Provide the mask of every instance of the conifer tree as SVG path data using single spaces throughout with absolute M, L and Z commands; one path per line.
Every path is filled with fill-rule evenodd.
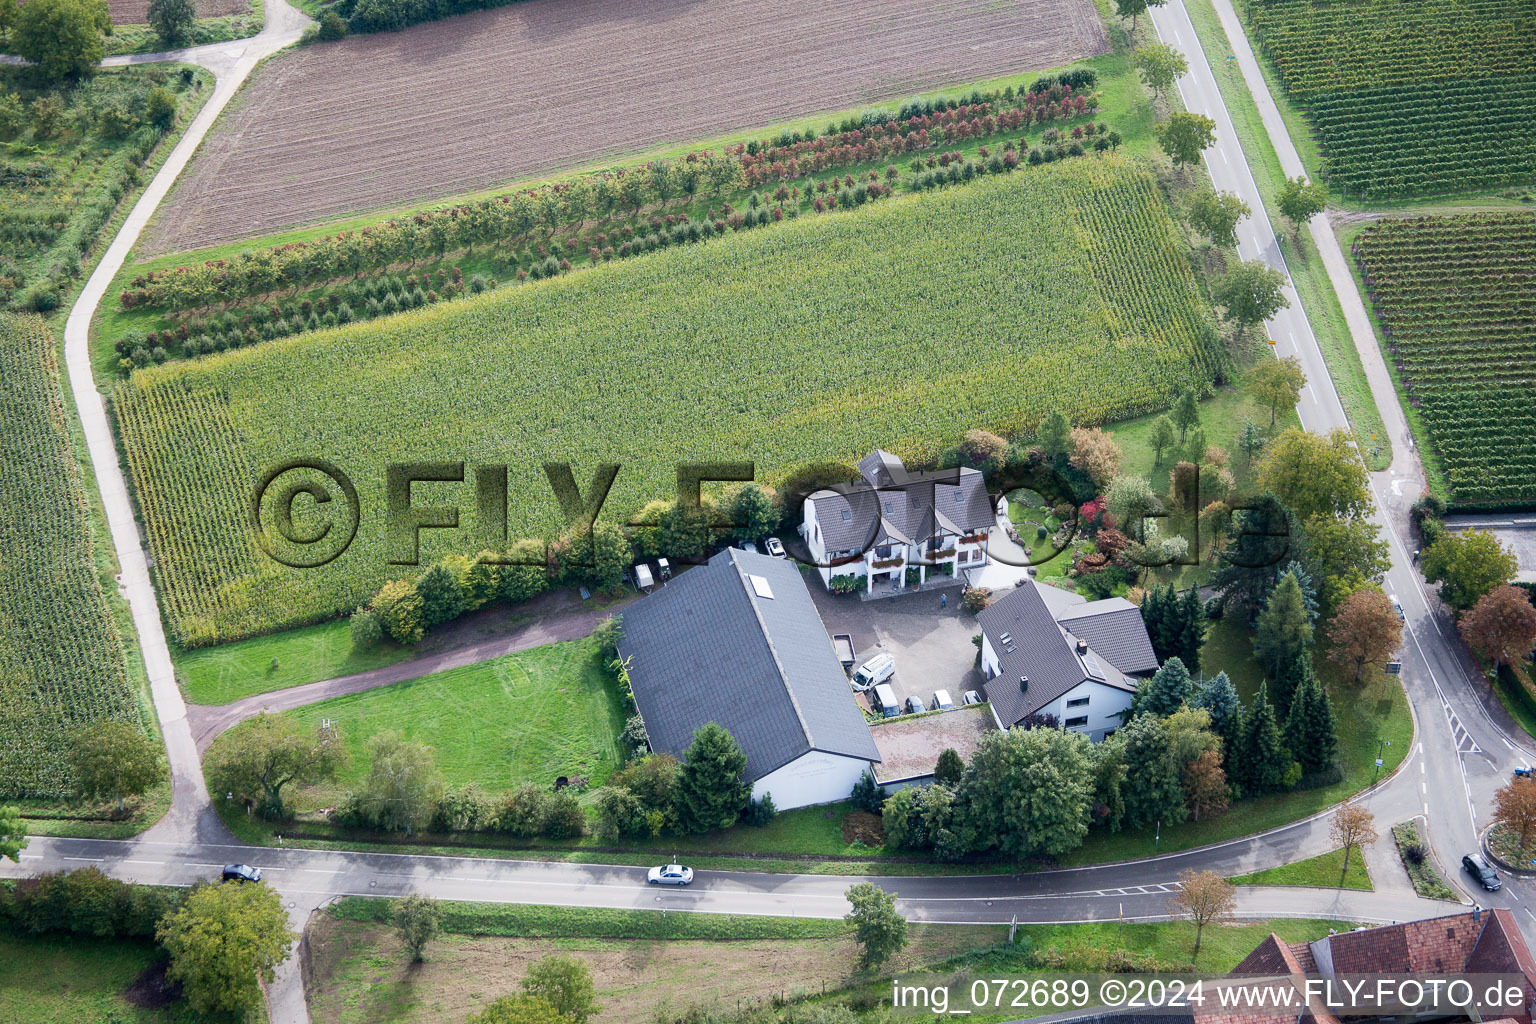
M 1274 791 L 1281 787 L 1292 759 L 1288 750 L 1285 746 L 1267 695 L 1267 684 L 1262 684 L 1254 702 L 1243 715 L 1239 748 L 1233 766 L 1237 780 L 1247 795 L 1258 795 Z
M 1268 680 L 1274 684 L 1276 708 L 1281 716 L 1288 714 L 1294 692 L 1311 669 L 1310 663 L 1313 634 L 1302 591 L 1296 576 L 1287 572 L 1281 578 L 1258 617 L 1253 645 L 1254 653 L 1265 667 Z
M 730 733 L 717 723 L 708 722 L 697 730 L 680 768 L 677 791 L 677 813 L 684 830 L 697 833 L 730 826 L 735 823 L 748 800 L 749 789 L 741 777 L 747 766 L 747 757 Z

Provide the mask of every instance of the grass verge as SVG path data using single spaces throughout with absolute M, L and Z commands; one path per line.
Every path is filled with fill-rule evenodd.
M 1301 861 L 1230 878 L 1233 885 L 1259 885 L 1308 886 L 1372 891 L 1373 887 L 1363 855 L 1358 852 L 1350 857 L 1346 873 L 1345 866 L 1345 851 L 1341 849 Z
M 105 1024 L 186 1024 L 198 1019 L 181 1001 L 163 1009 L 143 1008 L 125 998 L 131 986 L 157 963 L 162 955 L 154 942 L 69 936 L 18 937 L 0 932 L 0 1020 L 36 1024 L 54 1022 L 101 1022 Z
M 352 645 L 347 619 L 338 620 L 207 648 L 172 650 L 179 684 L 189 702 L 206 705 L 225 704 L 250 696 L 385 667 L 416 656 L 416 650 L 385 640 L 363 651 Z

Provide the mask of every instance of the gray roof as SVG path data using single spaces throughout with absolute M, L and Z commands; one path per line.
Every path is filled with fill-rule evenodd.
M 858 462 L 863 481 L 821 489 L 809 496 L 828 551 L 864 550 L 874 545 L 920 543 L 943 530 L 958 535 L 995 526 L 995 508 L 986 492 L 983 474 L 972 468 L 909 472 L 895 456 L 878 449 Z
M 1109 598 L 1079 605 L 1057 615 L 1057 620 L 1074 635 L 1088 642 L 1093 652 L 1127 675 L 1142 675 L 1156 672 L 1159 665 L 1139 609 L 1124 598 Z
M 1134 691 L 1137 681 L 1128 677 L 1107 654 L 1099 652 L 1090 636 L 1076 633 L 1077 621 L 1058 622 L 1058 615 L 1078 613 L 1102 602 L 1068 604 L 1049 592 L 1054 589 L 1030 580 L 1007 594 L 978 615 L 978 621 L 999 661 L 999 674 L 983 686 L 1001 722 L 1013 725 L 1085 682 L 1091 681 Z M 1136 651 L 1143 642 L 1150 652 L 1150 642 L 1138 610 L 1124 602 L 1135 613 L 1134 620 L 1121 615 L 1121 608 L 1109 609 L 1080 619 L 1108 633 L 1111 628 L 1132 635 L 1115 641 L 1114 647 Z M 1089 650 L 1079 654 L 1077 640 L 1087 641 Z M 1020 687 L 1023 676 L 1028 678 L 1028 688 Z M 1052 603 L 1060 609 L 1053 615 Z
M 620 656 L 627 662 L 631 688 L 654 750 L 683 756 L 697 728 L 712 720 L 729 730 L 748 757 L 746 779 L 752 783 L 813 749 L 877 762 L 881 758 L 798 567 L 793 562 L 731 548 L 687 571 L 624 611 Z M 754 576 L 763 580 L 772 596 L 760 596 Z

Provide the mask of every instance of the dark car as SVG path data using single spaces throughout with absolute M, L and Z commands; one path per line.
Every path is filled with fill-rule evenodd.
M 232 881 L 241 882 L 261 882 L 262 874 L 259 868 L 243 864 L 232 864 L 224 866 L 221 877 L 221 881 L 226 882 Z
M 1493 868 L 1481 854 L 1463 856 L 1463 868 L 1487 891 L 1499 891 L 1502 887 L 1502 883 Z

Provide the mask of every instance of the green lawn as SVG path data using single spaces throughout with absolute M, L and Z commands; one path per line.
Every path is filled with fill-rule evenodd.
M 1094 952 L 1116 948 L 1150 956 L 1167 965 L 1188 965 L 1193 947 L 1196 927 L 1190 922 L 1101 922 L 1063 925 L 1021 925 L 1017 931 L 1028 938 L 1036 949 L 1056 948 L 1067 955 L 1066 970 L 1098 971 L 1103 969 L 1102 955 L 1095 961 Z M 1272 932 L 1288 942 L 1315 940 L 1340 927 L 1340 922 L 1321 919 L 1277 919 L 1206 927 L 1197 966 L 1201 971 L 1228 972 Z M 1022 944 L 1017 952 L 1004 947 L 975 958 L 962 958 L 977 968 L 1015 972 L 1025 970 Z
M 196 704 L 215 705 L 228 703 L 249 696 L 383 667 L 414 657 L 415 651 L 387 640 L 360 652 L 351 643 L 348 620 L 343 619 L 212 647 L 192 649 L 172 649 L 178 679 L 186 698 Z
M 158 958 L 158 948 L 151 942 L 60 936 L 20 938 L 0 933 L 0 1021 L 22 1024 L 167 1024 L 195 1019 L 188 1008 L 180 1004 L 161 1010 L 140 1009 L 123 997 L 136 978 Z
M 1223 448 L 1231 458 L 1231 467 L 1240 490 L 1248 483 L 1250 465 L 1236 443 L 1244 424 L 1251 420 L 1269 436 L 1299 423 L 1294 410 L 1284 410 L 1277 417 L 1274 427 L 1270 427 L 1270 412 L 1238 387 L 1228 385 L 1217 389 L 1200 404 L 1201 419 L 1200 428 L 1205 432 L 1207 444 Z M 1178 450 L 1165 452 L 1159 463 L 1149 442 L 1155 422 L 1164 415 L 1164 411 L 1114 423 L 1107 428 L 1122 449 L 1121 473 L 1145 476 L 1150 480 L 1153 491 L 1161 496 L 1167 492 L 1169 470 L 1179 461 L 1188 459 L 1194 453 Z
M 1230 882 L 1235 885 L 1312 886 L 1330 888 L 1344 888 L 1371 891 L 1373 886 L 1363 857 L 1359 850 L 1350 856 L 1347 876 L 1344 872 L 1344 853 L 1342 849 L 1305 860 L 1230 878 Z
M 1384 470 L 1390 462 L 1390 444 L 1336 294 L 1323 266 L 1321 256 L 1307 231 L 1296 232 L 1279 214 L 1274 198 L 1286 177 L 1237 63 L 1226 59 L 1233 52 L 1209 0 L 1188 0 L 1186 8 L 1213 72 L 1274 229 L 1285 237 L 1279 243 L 1297 292 L 1320 345 L 1348 420 L 1364 446 L 1381 445 L 1382 451 L 1368 460 L 1373 470 Z M 1310 164 L 1310 135 L 1272 83 L 1271 90 L 1282 110 L 1287 112 L 1287 122 L 1304 162 Z
M 368 773 L 367 738 L 377 732 L 392 728 L 437 750 L 437 761 L 449 785 L 477 783 L 492 794 L 531 780 L 547 787 L 559 776 L 587 776 L 593 786 L 602 783 L 621 761 L 618 737 L 624 723 L 620 701 L 597 656 L 595 641 L 584 640 L 549 645 L 320 703 L 291 712 L 308 727 L 328 718 L 337 726 L 354 759 L 337 783 L 344 788 L 359 785 Z
M 1245 704 L 1253 699 L 1264 676 L 1263 669 L 1252 653 L 1252 634 L 1239 618 L 1217 620 L 1211 624 L 1201 654 L 1201 669 L 1208 678 L 1223 670 L 1227 673 Z

